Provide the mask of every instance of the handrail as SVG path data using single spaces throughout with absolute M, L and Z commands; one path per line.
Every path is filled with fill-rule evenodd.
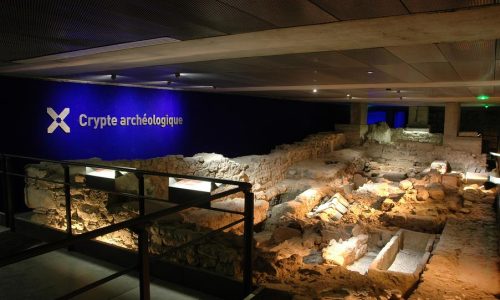
M 1 154 L 4 156 L 10 158 L 14 158 L 44 162 L 72 166 L 99 168 L 108 169 L 117 171 L 121 171 L 133 173 L 140 173 L 144 175 L 181 178 L 205 181 L 214 182 L 232 185 L 237 185 L 246 188 L 251 188 L 251 184 L 247 182 L 236 181 L 232 180 L 213 178 L 209 177 L 201 176 L 178 174 L 156 171 L 147 170 L 139 169 L 128 167 L 120 167 L 109 165 L 102 164 L 88 163 L 77 161 L 72 161 L 64 160 L 60 161 L 48 159 L 44 159 L 40 158 L 9 154 Z
M 67 237 L 62 240 L 45 244 L 4 257 L 0 259 L 0 267 L 15 263 L 35 256 L 43 254 L 122 229 L 129 228 L 137 232 L 139 243 L 138 249 L 139 259 L 138 263 L 140 287 L 140 299 L 149 299 L 149 266 L 148 233 L 145 229 L 153 220 L 181 211 L 188 208 L 195 207 L 232 194 L 243 192 L 245 196 L 244 211 L 240 212 L 217 208 L 207 208 L 218 211 L 242 215 L 243 218 L 211 231 L 198 238 L 167 250 L 167 252 L 174 251 L 200 241 L 242 222 L 244 223 L 243 285 L 245 295 L 252 291 L 252 263 L 253 231 L 253 219 L 254 199 L 250 183 L 230 180 L 143 170 L 130 168 L 70 161 L 59 161 L 9 154 L 0 154 L 1 162 L 0 172 L 2 176 L 3 196 L 6 201 L 7 207 L 6 216 L 7 224 L 13 232 L 15 228 L 14 210 L 12 201 L 10 176 L 16 176 L 61 184 L 64 188 L 66 211 L 66 225 Z M 72 234 L 71 219 L 71 202 L 70 189 L 83 187 L 93 190 L 100 190 L 102 189 L 90 188 L 81 184 L 71 183 L 70 179 L 69 166 L 82 166 L 130 172 L 135 174 L 139 182 L 137 194 L 110 191 L 106 190 L 101 191 L 136 198 L 139 202 L 139 216 L 132 218 L 128 220 L 76 235 Z M 236 186 L 233 188 L 213 194 L 207 198 L 203 197 L 195 199 L 145 215 L 145 200 L 166 200 L 159 198 L 151 197 L 144 195 L 144 175 L 184 178 L 221 183 Z M 36 177 L 10 172 L 8 163 L 10 159 L 21 159 L 58 164 L 63 167 L 64 175 L 64 182 L 59 182 L 49 179 Z M 130 272 L 130 269 L 126 269 L 101 279 L 61 297 L 60 299 L 68 299 L 120 276 Z

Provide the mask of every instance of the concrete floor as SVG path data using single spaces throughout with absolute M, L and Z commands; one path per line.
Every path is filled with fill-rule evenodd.
M 0 299 L 8 300 L 35 299 L 52 299 L 56 298 L 120 270 L 113 265 L 77 253 L 60 250 L 23 261 L 19 263 L 0 268 Z M 129 275 L 124 275 L 79 296 L 73 299 L 109 299 L 118 300 L 139 299 L 138 279 Z M 217 298 L 189 289 L 154 279 L 151 285 L 151 299 L 163 299 L 186 300 L 199 299 L 216 300 Z

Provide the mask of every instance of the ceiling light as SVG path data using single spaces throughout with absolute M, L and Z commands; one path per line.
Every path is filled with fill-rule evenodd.
M 352 95 L 348 94 L 345 96 L 349 97 Z
M 484 107 L 485 109 L 489 108 L 489 105 L 485 104 Z
M 318 91 L 316 88 L 312 90 L 313 93 L 317 93 Z
M 482 94 L 480 96 L 479 94 L 476 98 L 478 99 L 476 100 L 484 101 L 488 100 L 490 97 L 488 95 Z
M 368 71 L 367 74 L 373 74 L 373 71 Z

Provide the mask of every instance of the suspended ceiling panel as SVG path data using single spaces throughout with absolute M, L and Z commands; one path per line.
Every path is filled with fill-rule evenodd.
M 433 0 L 401 0 L 411 13 L 427 12 L 434 11 L 452 10 L 456 9 L 487 5 L 494 4 L 496 0 Z
M 4 0 L 0 2 L 0 62 L 37 56 L 160 37 L 170 37 L 182 40 L 278 28 L 347 20 L 401 15 L 423 11 L 450 10 L 490 4 L 494 1 L 483 1 L 345 0 L 339 1 L 315 0 L 257 0 L 253 1 L 237 0 L 205 0 L 201 6 L 199 0 L 149 0 L 145 1 L 119 0 L 99 1 L 95 0 L 81 1 L 34 0 L 28 1 Z M 131 83 L 152 86 L 169 86 L 265 87 L 288 85 L 306 86 L 343 84 L 412 83 L 435 81 L 486 80 L 500 79 L 498 61 L 500 49 L 498 40 L 447 43 L 353 50 L 295 54 L 261 57 L 254 57 L 135 68 L 115 71 L 119 76 L 114 82 L 105 70 L 96 74 L 85 74 L 85 68 L 81 66 L 81 74 L 69 78 L 111 83 Z M 313 95 L 309 87 L 303 91 L 262 91 L 261 94 L 276 97 L 303 97 L 309 99 L 316 99 L 328 97 L 341 98 L 349 91 L 339 90 L 320 91 Z M 494 91 L 490 86 L 482 89 L 472 88 L 417 90 L 406 92 L 421 96 L 471 96 L 482 91 Z M 400 97 L 382 89 L 359 91 L 365 97 Z M 50 75 L 58 77 L 60 70 L 51 70 Z M 182 73 L 177 78 L 174 73 Z
M 399 81 L 408 82 L 428 82 L 429 80 L 428 78 L 411 66 L 405 63 L 398 64 L 376 65 L 375 67 L 385 73 L 390 75 L 395 78 L 398 78 Z
M 275 0 L 271 1 L 267 0 L 254 0 L 250 1 L 246 0 L 219 0 L 241 11 L 257 16 L 261 19 L 278 27 L 287 27 L 304 25 L 325 23 L 337 21 L 338 20 L 309 1 L 301 0 Z
M 473 81 L 494 80 L 495 65 L 491 62 L 487 61 L 479 61 L 473 62 L 451 62 L 452 65 L 457 72 L 463 80 L 468 81 Z
M 383 0 L 379 1 L 367 0 L 337 0 L 333 1 L 329 0 L 313 0 L 311 1 L 328 12 L 336 18 L 340 20 L 350 20 L 372 18 L 391 16 L 408 14 L 409 13 L 399 0 Z
M 160 1 L 164 7 L 164 9 L 183 16 L 189 20 L 216 30 L 232 34 L 238 33 L 264 30 L 276 27 L 261 19 L 240 10 L 234 7 L 225 4 L 216 0 L 204 0 L 201 5 L 199 0 L 169 0 L 167 1 Z
M 357 49 L 355 50 L 339 51 L 343 54 L 359 61 L 365 64 L 370 65 L 380 65 L 395 64 L 399 64 L 403 62 L 403 61 L 384 48 L 372 48 L 368 49 Z
M 447 59 L 443 55 L 438 47 L 434 44 L 430 44 L 426 45 L 414 45 L 410 46 L 388 47 L 384 48 L 407 63 L 413 63 L 436 62 L 447 62 Z
M 425 62 L 423 63 L 414 63 L 410 65 L 431 80 L 434 81 L 455 81 L 462 80 L 458 74 L 449 62 Z
M 446 58 L 450 61 L 490 61 L 495 59 L 495 40 L 489 40 L 487 41 L 461 42 L 451 43 L 441 43 L 438 45 L 440 49 Z
M 27 1 L 5 0 L 0 2 L 0 38 L 2 42 L 0 46 L 0 57 L 5 60 L 14 60 L 102 46 L 168 36 L 180 39 L 195 38 L 220 35 L 225 33 L 210 28 L 192 23 L 188 20 L 163 9 L 157 4 L 162 1 L 103 1 L 97 0 L 75 1 L 40 0 Z

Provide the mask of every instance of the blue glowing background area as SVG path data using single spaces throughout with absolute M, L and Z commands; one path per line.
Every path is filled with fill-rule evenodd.
M 52 154 L 58 157 L 66 157 L 65 153 L 78 154 L 77 157 L 100 157 L 106 159 L 110 159 L 134 157 L 151 157 L 159 155 L 159 148 L 165 153 L 170 153 L 177 149 L 176 145 L 183 133 L 183 125 L 171 127 L 151 126 L 120 126 L 120 117 L 133 117 L 137 115 L 158 116 L 178 116 L 183 117 L 185 123 L 190 120 L 184 116 L 179 94 L 170 91 L 146 89 L 136 89 L 124 87 L 117 87 L 67 83 L 63 84 L 48 83 L 51 88 L 47 90 L 47 96 L 43 97 L 44 102 L 39 104 L 39 118 L 36 123 L 39 124 L 44 149 L 51 149 Z M 65 108 L 70 108 L 70 113 L 64 120 L 71 129 L 71 133 L 66 133 L 59 127 L 50 135 L 46 130 L 53 120 L 45 111 L 47 107 L 52 107 L 58 114 Z M 95 129 L 91 126 L 81 127 L 78 119 L 81 114 L 91 117 L 109 116 L 118 118 L 118 126 L 107 126 Z
M 396 111 L 394 115 L 394 128 L 402 128 L 406 127 L 407 120 L 406 119 L 406 113 L 403 111 Z
M 334 123 L 349 123 L 349 106 L 331 104 L 267 99 L 255 97 L 209 93 L 199 93 L 115 86 L 86 84 L 0 77 L 0 85 L 5 95 L 0 112 L 0 126 L 3 139 L 0 143 L 0 152 L 56 159 L 82 159 L 97 157 L 107 160 L 149 158 L 175 154 L 187 156 L 202 152 L 213 152 L 232 157 L 254 154 L 267 154 L 277 145 L 296 142 L 313 133 L 335 130 Z M 119 126 L 97 129 L 79 126 L 79 116 L 84 113 L 89 117 L 109 116 L 122 117 L 132 117 L 145 114 L 149 116 L 166 114 L 183 118 L 183 124 L 175 127 L 147 126 Z M 68 134 L 58 127 L 51 135 L 46 131 L 54 120 L 47 113 L 47 107 L 52 107 L 57 115 L 67 108 L 71 111 L 64 121 L 72 131 Z
M 368 125 L 375 124 L 381 122 L 387 122 L 387 113 L 384 111 L 368 111 L 367 118 L 367 123 Z

